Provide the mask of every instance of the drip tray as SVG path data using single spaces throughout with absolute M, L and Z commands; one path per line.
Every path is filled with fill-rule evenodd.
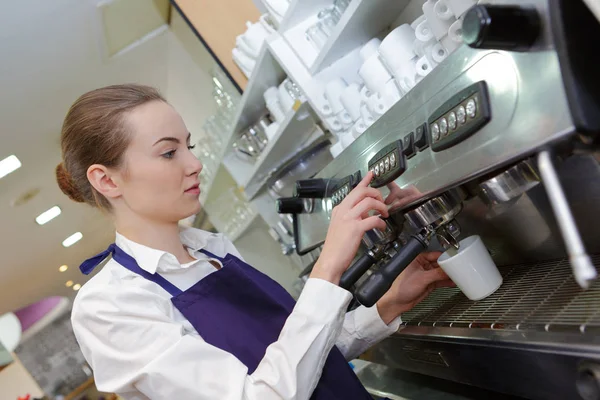
M 435 290 L 430 296 L 408 312 L 402 315 L 403 327 L 440 327 L 521 331 L 535 331 L 576 333 L 587 336 L 598 335 L 600 331 L 600 278 L 587 290 L 582 290 L 575 282 L 568 259 L 562 260 L 528 263 L 503 267 L 499 268 L 505 282 L 493 295 L 477 302 L 467 299 L 458 288 L 444 288 Z M 590 256 L 596 269 L 600 269 L 600 254 Z

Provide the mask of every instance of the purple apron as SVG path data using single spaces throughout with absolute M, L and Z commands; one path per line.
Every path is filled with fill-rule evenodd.
M 140 268 L 135 259 L 126 253 L 115 244 L 111 244 L 108 249 L 83 263 L 80 267 L 81 271 L 87 275 L 103 260 L 111 253 L 117 262 L 131 271 L 159 285 L 172 295 L 172 303 L 186 318 L 206 342 L 234 355 L 247 366 L 249 374 L 253 373 L 264 356 L 268 346 L 277 340 L 285 322 L 295 305 L 293 298 L 278 283 L 231 254 L 227 254 L 224 259 L 204 250 L 199 250 L 210 257 L 220 261 L 223 267 L 202 279 L 186 291 L 182 291 L 158 274 L 152 274 Z M 360 382 L 340 351 L 334 346 L 330 352 L 323 369 L 322 375 L 311 397 L 312 400 L 373 399 Z

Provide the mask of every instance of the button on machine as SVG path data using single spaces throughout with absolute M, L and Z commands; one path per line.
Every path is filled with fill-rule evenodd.
M 370 159 L 368 163 L 368 169 L 374 171 L 375 177 L 371 182 L 371 186 L 377 188 L 385 185 L 391 182 L 405 172 L 406 166 L 405 157 L 403 149 L 403 140 L 396 140 L 383 148 Z
M 466 139 L 480 129 L 491 120 L 491 112 L 487 87 L 485 81 L 480 81 L 459 92 L 447 101 L 434 112 L 428 119 L 428 125 L 430 129 L 430 137 L 431 147 L 434 152 L 442 151 L 459 143 Z
M 456 129 L 457 125 L 457 121 L 456 114 L 454 111 L 451 111 L 448 115 L 448 126 L 450 130 L 452 130 Z
M 355 174 L 349 175 L 344 178 L 340 179 L 330 179 L 327 191 L 329 196 L 331 199 L 333 206 L 335 206 L 342 202 L 344 198 L 348 195 L 351 190 L 355 188 L 362 178 L 360 171 L 357 171 Z
M 434 122 L 435 123 L 431 124 L 431 130 L 432 142 L 437 142 L 440 138 L 440 129 L 438 123 Z
M 443 137 L 447 136 L 448 132 L 448 125 L 447 121 L 445 117 L 442 117 L 439 121 L 440 132 L 442 137 Z

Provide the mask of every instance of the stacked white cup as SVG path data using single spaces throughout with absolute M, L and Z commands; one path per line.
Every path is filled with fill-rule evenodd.
M 246 22 L 247 29 L 245 33 L 236 37 L 236 47 L 233 48 L 232 53 L 233 60 L 247 77 L 250 77 L 252 71 L 255 67 L 262 45 L 268 36 L 275 32 L 274 27 L 270 25 L 265 15 L 262 15 L 257 23 Z

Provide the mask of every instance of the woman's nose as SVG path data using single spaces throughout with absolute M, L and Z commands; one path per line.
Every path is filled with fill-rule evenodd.
M 199 159 L 197 158 L 192 154 L 189 155 L 191 155 L 190 159 L 190 163 L 188 167 L 188 171 L 189 171 L 188 175 L 197 175 L 202 171 L 203 165 Z

